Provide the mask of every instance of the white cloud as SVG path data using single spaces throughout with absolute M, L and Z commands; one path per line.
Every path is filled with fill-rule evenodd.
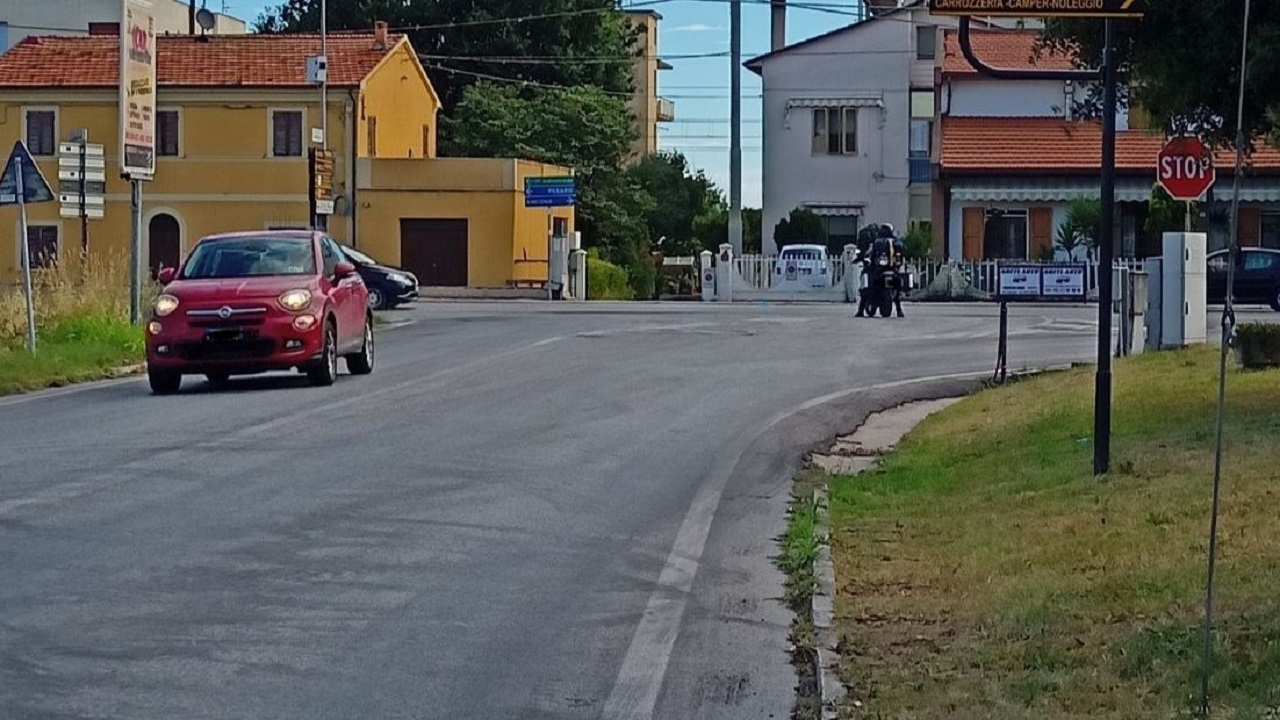
M 693 23 L 685 25 L 677 26 L 668 29 L 672 32 L 688 32 L 695 33 L 721 31 L 726 29 L 719 26 L 714 26 L 703 23 Z

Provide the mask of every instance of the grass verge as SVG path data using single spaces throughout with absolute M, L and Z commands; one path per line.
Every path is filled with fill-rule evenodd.
M 55 267 L 36 271 L 33 280 L 37 334 L 37 352 L 33 355 L 26 350 L 26 323 L 25 298 L 20 288 L 0 289 L 0 394 L 8 394 L 109 377 L 121 366 L 142 362 L 143 338 L 141 330 L 129 324 L 128 262 L 124 256 L 103 256 L 93 260 L 83 269 L 75 258 Z M 144 299 L 149 300 L 157 290 L 153 287 L 144 288 Z
M 815 566 L 821 540 L 818 533 L 819 509 L 815 494 L 826 482 L 826 474 L 816 469 L 807 469 L 800 472 L 794 481 L 786 534 L 780 540 L 781 550 L 776 563 L 785 576 L 786 602 L 794 615 L 791 629 L 792 661 L 798 676 L 797 696 L 792 715 L 793 720 L 816 720 L 821 717 L 821 695 L 816 640 L 812 611 L 812 601 L 816 585 Z
M 1203 347 L 1186 352 L 1150 354 L 1117 363 L 1114 386 L 1113 473 L 1099 480 L 1091 476 L 1092 370 L 1078 369 L 983 392 L 927 418 L 875 471 L 831 481 L 831 521 L 844 680 L 866 705 L 860 715 L 879 718 L 1064 718 L 1165 719 L 1190 715 L 1196 696 L 1210 495 L 1217 350 Z M 1218 667 L 1213 679 L 1216 718 L 1279 718 L 1280 694 L 1280 477 L 1280 373 L 1230 371 L 1218 602 Z
M 37 340 L 37 352 L 33 355 L 24 348 L 0 349 L 0 395 L 10 394 L 111 377 L 123 366 L 143 362 L 143 339 L 141 330 L 120 318 L 98 315 L 87 315 L 64 319 Z

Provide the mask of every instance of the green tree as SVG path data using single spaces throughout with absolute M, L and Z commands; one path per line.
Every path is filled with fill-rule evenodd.
M 695 220 L 695 234 L 698 238 L 702 249 L 716 251 L 720 245 L 729 242 L 728 228 L 729 212 L 727 205 L 723 205 L 713 211 Z M 762 210 L 758 208 L 742 208 L 743 234 L 743 254 L 758 254 L 762 252 Z
M 705 248 L 706 238 L 698 233 L 707 231 L 707 218 L 717 218 L 726 212 L 723 196 L 703 171 L 693 169 L 683 154 L 678 153 L 658 153 L 644 158 L 629 170 L 629 174 L 652 199 L 652 206 L 646 214 L 646 225 L 649 239 L 654 243 L 662 241 L 658 249 L 667 255 L 693 255 Z
M 1081 196 L 1072 199 L 1069 204 L 1063 228 L 1069 228 L 1075 243 L 1069 248 L 1062 244 L 1063 237 L 1060 229 L 1058 243 L 1066 251 L 1074 253 L 1075 249 L 1081 246 L 1085 247 L 1091 255 L 1097 248 L 1101 227 L 1101 204 L 1100 199 Z
M 647 265 L 648 247 L 644 222 L 654 203 L 636 179 L 622 167 L 635 133 L 627 108 L 622 101 L 597 88 L 584 86 L 561 90 L 525 89 L 491 83 L 480 83 L 467 88 L 453 114 L 442 119 L 442 130 L 447 133 L 449 155 L 479 157 L 521 157 L 572 168 L 578 180 L 577 225 L 590 245 L 602 247 L 605 258 L 632 271 L 644 273 L 638 266 Z
M 393 31 L 405 32 L 421 57 L 448 115 L 461 100 L 465 89 L 485 76 L 510 79 L 514 82 L 562 86 L 591 85 L 609 93 L 628 94 L 633 86 L 630 61 L 637 36 L 614 0 L 373 0 L 352 0 L 329 3 L 327 20 L 330 30 L 370 30 L 376 20 L 388 21 Z M 320 0 L 288 0 L 263 12 L 254 25 L 261 32 L 318 31 Z
M 1218 145 L 1234 145 L 1237 111 L 1238 72 L 1244 0 L 1162 0 L 1145 3 L 1145 16 L 1139 21 L 1116 21 L 1117 51 L 1130 76 L 1134 100 L 1170 131 L 1200 131 Z M 1253 2 L 1248 54 L 1249 70 L 1243 119 L 1248 140 L 1275 136 L 1280 125 L 1280 15 L 1280 2 Z M 1104 22 L 1095 20 L 1050 19 L 1046 24 L 1046 46 L 1077 49 L 1081 66 L 1100 66 Z
M 828 240 L 825 227 L 820 216 L 805 208 L 797 207 L 790 212 L 788 217 L 780 220 L 774 229 L 774 242 L 779 249 L 788 244 L 811 244 L 826 245 Z

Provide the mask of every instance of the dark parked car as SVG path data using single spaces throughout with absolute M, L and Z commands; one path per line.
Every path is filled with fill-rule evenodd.
M 297 368 L 305 372 L 314 385 L 332 385 L 338 376 L 338 358 L 345 358 L 348 371 L 359 376 L 372 372 L 374 360 L 373 317 L 367 305 L 367 291 L 353 264 L 344 258 L 335 240 L 313 231 L 268 231 L 216 235 L 201 239 L 179 269 L 165 268 L 157 274 L 165 289 L 154 302 L 147 327 L 146 356 L 148 376 L 153 393 L 165 395 L 179 391 L 183 375 L 204 374 L 211 382 L 222 382 L 231 376 Z
M 389 309 L 411 301 L 418 296 L 419 285 L 417 277 L 409 271 L 381 264 L 368 255 L 348 246 L 343 245 L 342 250 L 346 257 L 355 265 L 369 292 L 369 306 L 373 309 L 382 310 Z
M 1265 304 L 1280 312 L 1280 250 L 1257 248 L 1242 248 L 1237 258 L 1234 289 L 1235 302 L 1244 304 Z M 1207 270 L 1208 302 L 1218 304 L 1225 302 L 1228 257 L 1225 249 L 1208 254 L 1207 259 Z

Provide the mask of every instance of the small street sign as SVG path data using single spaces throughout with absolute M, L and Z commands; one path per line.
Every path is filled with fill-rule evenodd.
M 576 182 L 574 176 L 552 176 L 548 177 L 526 177 L 524 182 L 525 202 L 525 207 L 556 207 L 573 206 L 576 201 Z
M 311 148 L 310 153 L 310 192 L 313 216 L 322 215 L 332 215 L 334 211 L 333 184 L 334 162 L 333 151 L 316 148 Z
M 1184 136 L 1170 139 L 1161 149 L 1157 157 L 1157 182 L 1175 201 L 1192 202 L 1200 201 L 1216 181 L 1216 169 L 1213 162 L 1213 153 L 1199 138 Z
M 949 16 L 992 17 L 998 16 L 1011 17 L 1108 18 L 1140 18 L 1144 15 L 1143 0 L 929 0 L 929 12 L 934 15 Z
M 14 146 L 0 175 L 0 205 L 10 205 L 49 202 L 54 200 L 54 194 L 39 168 L 23 143 L 19 141 Z M 19 190 L 23 197 L 18 198 Z
M 80 140 L 59 143 L 58 155 L 59 199 L 61 203 L 60 216 L 66 218 L 99 219 L 104 217 L 106 175 L 105 150 L 103 144 L 92 144 L 85 141 L 88 133 L 82 131 L 78 136 Z

